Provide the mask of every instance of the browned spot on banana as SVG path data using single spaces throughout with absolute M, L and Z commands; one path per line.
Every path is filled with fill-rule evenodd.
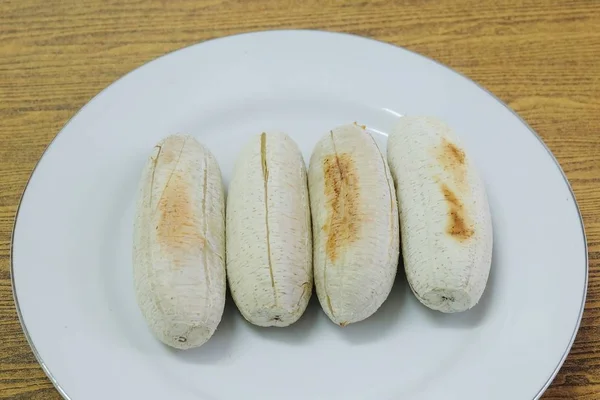
M 450 236 L 461 242 L 467 240 L 473 236 L 475 232 L 473 228 L 473 224 L 469 221 L 465 211 L 465 207 L 456 195 L 446 184 L 442 184 L 441 186 L 444 197 L 448 206 L 448 221 L 446 231 Z
M 437 159 L 444 169 L 446 171 L 453 177 L 458 187 L 465 183 L 466 173 L 466 156 L 464 151 L 455 144 L 449 141 L 444 137 L 441 144 L 437 150 Z
M 323 228 L 327 234 L 326 253 L 332 262 L 336 260 L 342 248 L 356 240 L 361 221 L 359 208 L 360 194 L 358 178 L 355 164 L 351 155 L 346 153 L 328 155 L 324 158 L 323 167 L 325 182 L 325 196 L 327 200 L 327 207 L 329 216 L 328 221 Z
M 198 228 L 196 221 L 197 217 L 189 190 L 189 185 L 186 185 L 185 178 L 179 172 L 174 171 L 163 191 L 157 206 L 159 215 L 159 220 L 156 229 L 157 241 L 162 246 L 176 250 L 187 252 L 195 250 L 199 252 L 203 250 L 205 243 L 205 239 L 203 234 Z

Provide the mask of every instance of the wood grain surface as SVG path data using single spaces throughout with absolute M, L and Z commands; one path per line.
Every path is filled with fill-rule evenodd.
M 206 39 L 247 31 L 288 28 L 306 28 L 350 32 L 397 44 L 439 60 L 474 79 L 512 107 L 539 133 L 561 163 L 576 194 L 586 226 L 589 245 L 590 266 L 588 299 L 582 325 L 569 357 L 543 399 L 600 399 L 600 0 L 567 0 L 453 1 L 413 0 L 293 1 L 275 0 L 255 1 L 241 0 L 85 1 L 2 0 L 0 4 L 0 398 L 25 399 L 56 399 L 61 398 L 35 360 L 20 327 L 12 298 L 9 264 L 10 237 L 18 201 L 33 167 L 49 143 L 73 114 L 102 89 L 127 72 L 163 54 Z

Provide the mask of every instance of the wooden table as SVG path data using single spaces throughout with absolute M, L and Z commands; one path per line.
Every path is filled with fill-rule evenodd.
M 436 59 L 467 75 L 493 92 L 515 110 L 540 134 L 559 160 L 573 187 L 583 214 L 589 243 L 590 273 L 588 299 L 582 325 L 571 354 L 543 399 L 600 399 L 600 106 L 600 1 L 555 0 L 535 1 L 529 0 L 491 1 L 471 0 L 449 1 L 418 0 L 288 1 L 208 0 L 118 1 L 114 0 L 66 1 L 5 0 L 0 3 L 0 398 L 25 399 L 56 399 L 60 397 L 40 368 L 27 344 L 18 321 L 12 297 L 9 267 L 10 236 L 19 198 L 33 167 L 47 145 L 71 116 L 93 96 L 123 74 L 163 54 L 206 39 L 246 31 L 288 28 L 309 28 L 350 32 L 398 44 Z

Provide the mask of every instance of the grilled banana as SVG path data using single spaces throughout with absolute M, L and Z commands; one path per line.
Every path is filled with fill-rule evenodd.
M 246 320 L 258 326 L 287 326 L 297 321 L 305 311 L 313 289 L 312 250 L 309 201 L 305 163 L 295 142 L 287 135 L 280 133 L 263 133 L 252 138 L 242 151 L 236 163 L 229 189 L 227 204 L 227 270 L 229 286 L 235 303 Z
M 484 291 L 490 271 L 493 239 L 491 217 L 486 192 L 473 162 L 466 153 L 452 129 L 439 120 L 429 117 L 402 117 L 388 139 L 388 159 L 397 190 L 404 264 L 408 281 L 416 297 L 429 308 L 448 313 L 468 310 L 478 302 Z
M 314 267 L 316 291 L 323 310 L 334 323 L 343 326 L 363 320 L 373 314 L 389 296 L 396 274 L 399 248 L 398 212 L 395 192 L 387 161 L 371 135 L 361 125 L 349 124 L 332 130 L 317 143 L 311 157 L 308 176 L 313 229 Z
M 200 346 L 212 336 L 221 320 L 224 308 L 226 287 L 225 266 L 224 196 L 220 169 L 213 155 L 192 137 L 184 135 L 172 135 L 158 143 L 144 168 L 141 180 L 134 227 L 133 263 L 135 288 L 138 304 L 152 332 L 164 343 L 175 348 L 184 349 Z

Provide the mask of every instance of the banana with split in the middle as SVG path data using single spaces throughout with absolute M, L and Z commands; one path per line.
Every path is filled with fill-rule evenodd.
M 314 269 L 316 291 L 323 310 L 332 321 L 341 326 L 363 320 L 373 314 L 389 296 L 396 274 L 399 252 L 399 226 L 396 196 L 386 157 L 382 154 L 373 137 L 363 127 L 356 124 L 349 124 L 335 128 L 322 138 L 315 147 L 310 161 L 308 177 L 313 227 Z
M 306 309 L 313 287 L 312 252 L 309 200 L 306 167 L 299 149 L 290 137 L 281 133 L 263 133 L 252 138 L 242 151 L 237 161 L 228 194 L 226 232 L 227 276 L 233 299 L 245 319 L 258 326 L 287 326 L 297 321 Z

